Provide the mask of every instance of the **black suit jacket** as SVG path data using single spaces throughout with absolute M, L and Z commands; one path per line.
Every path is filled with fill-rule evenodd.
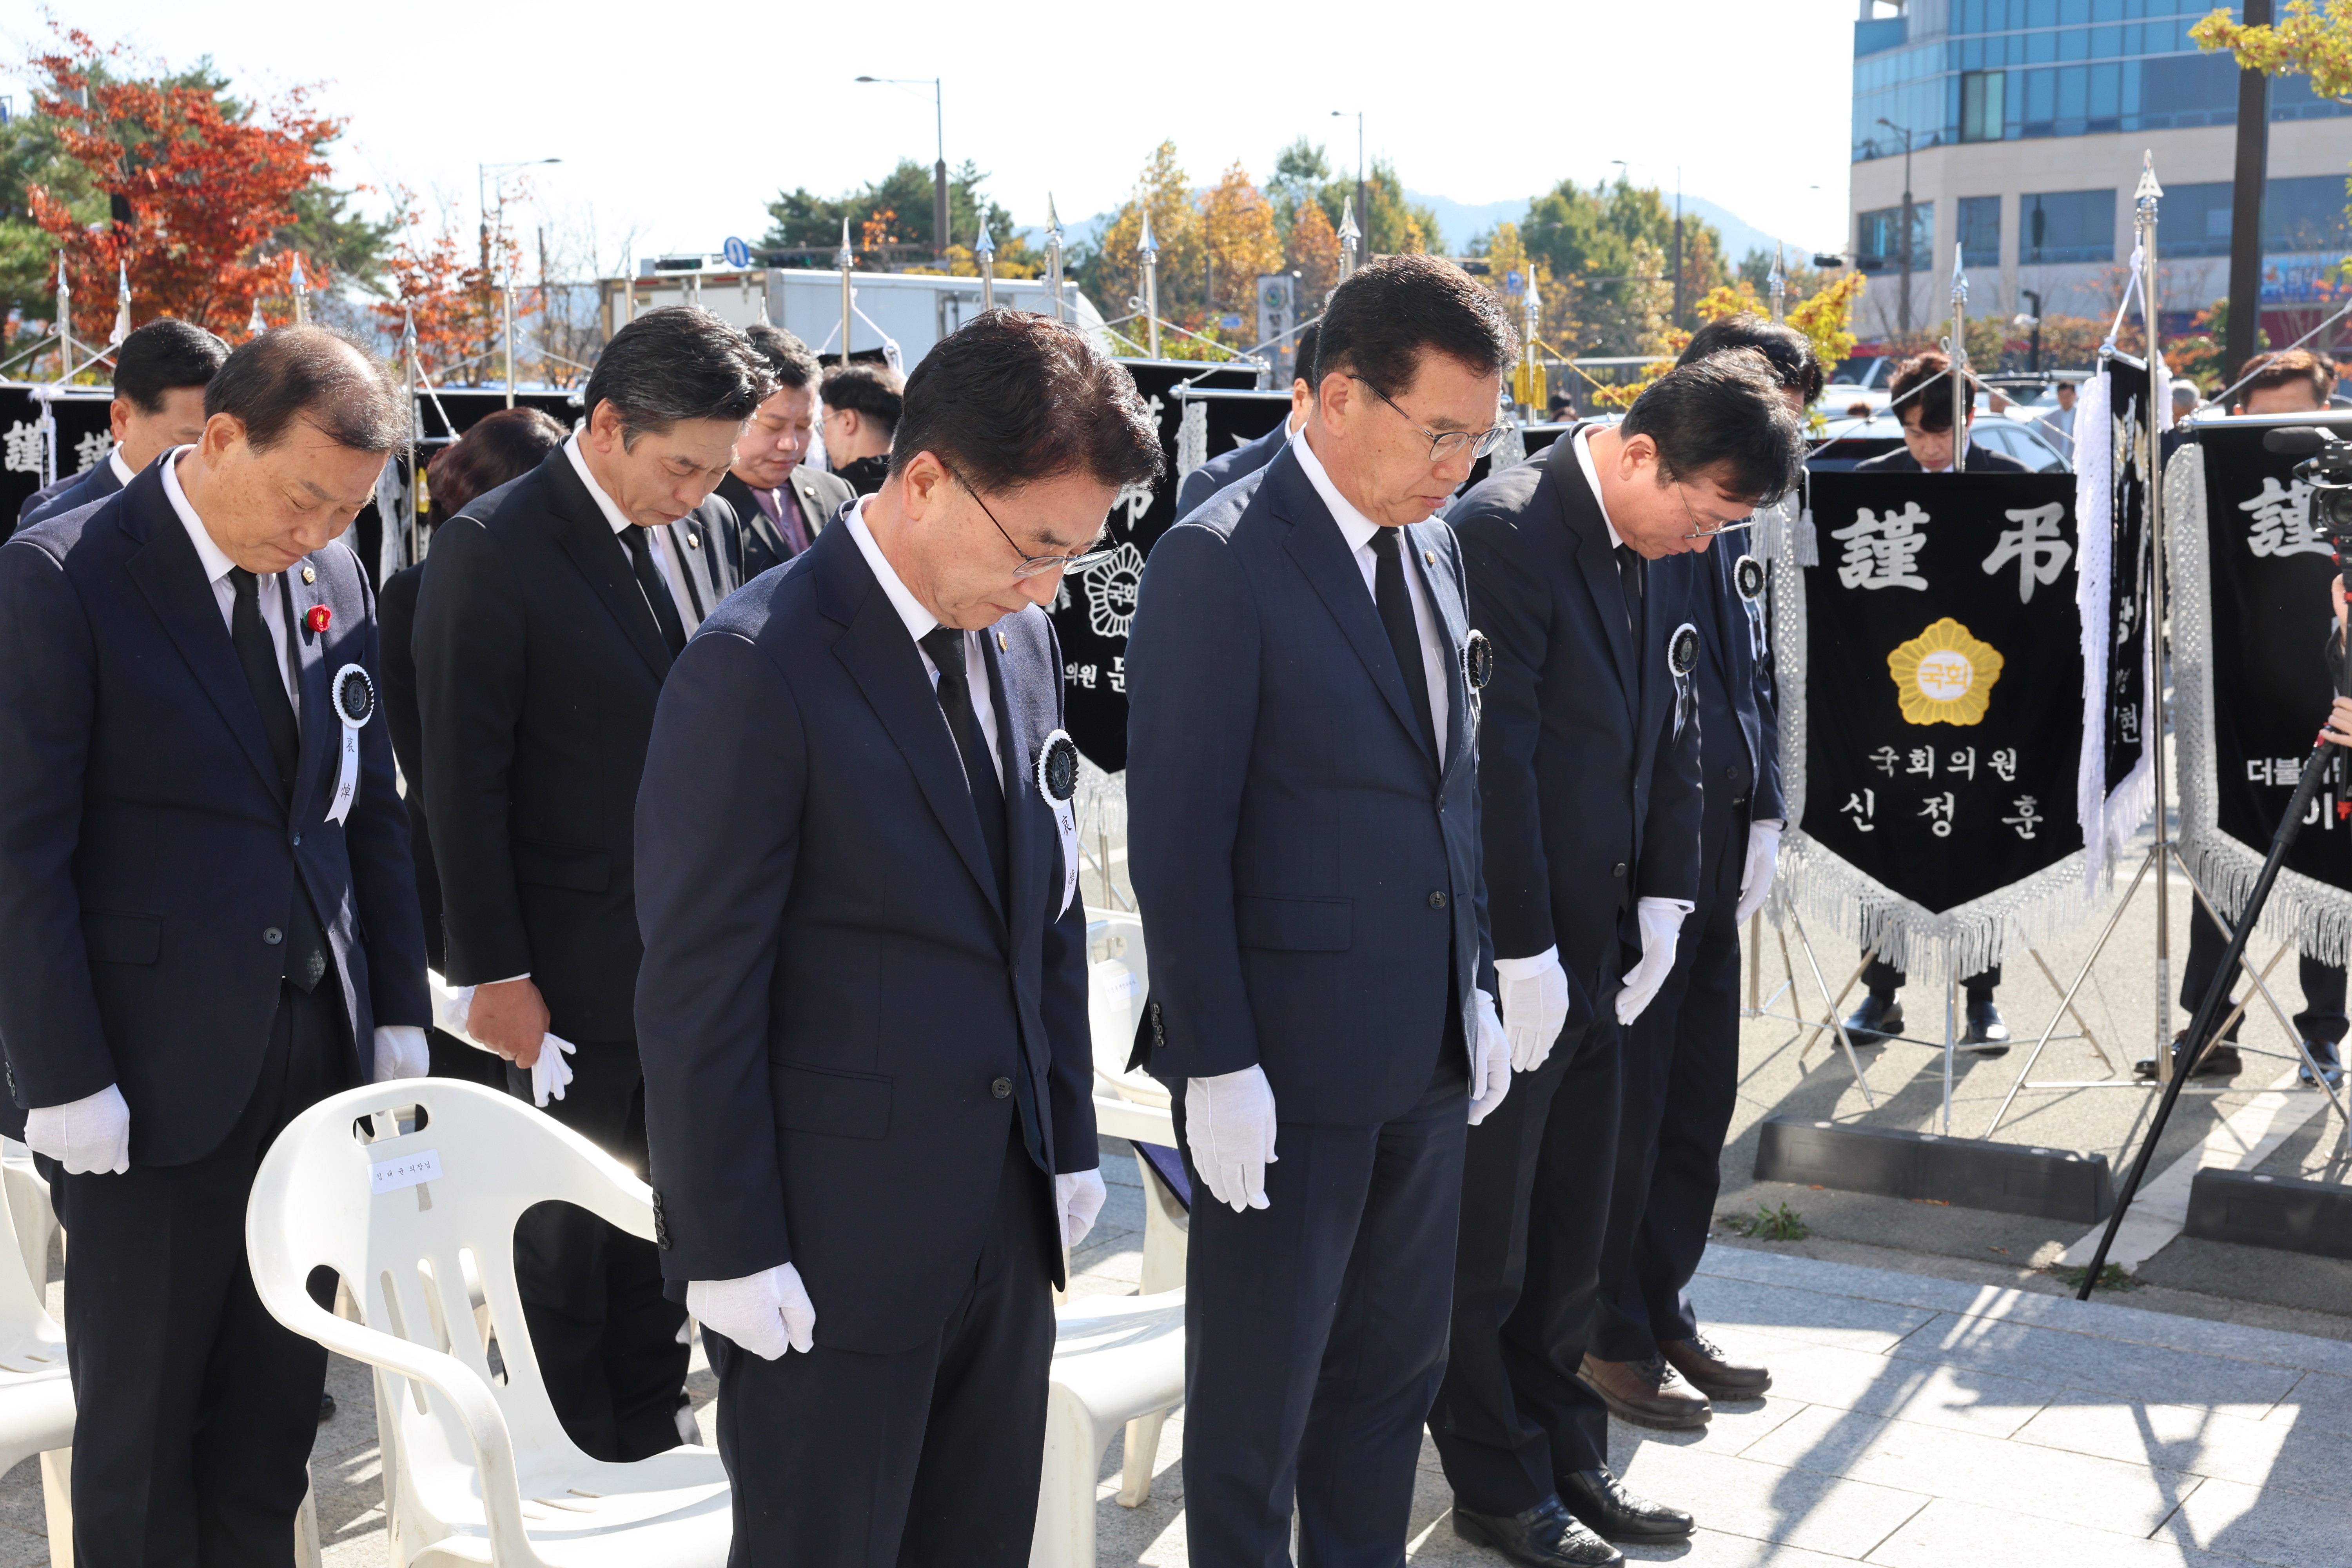
M 373 1027 L 429 1022 L 421 931 L 386 726 L 362 728 L 360 789 L 343 825 L 325 822 L 342 742 L 328 684 L 345 663 L 377 672 L 377 634 L 370 592 L 356 556 L 337 542 L 289 572 L 290 653 L 298 667 L 299 761 L 290 800 L 201 562 L 152 466 L 113 499 L 16 533 L 0 557 L 0 1023 L 15 1091 L 5 1131 L 20 1137 L 24 1108 L 68 1103 L 118 1083 L 131 1110 L 131 1158 L 143 1165 L 184 1164 L 215 1149 L 250 1098 L 279 1003 L 285 949 L 264 935 L 285 929 L 299 883 L 307 888 L 329 940 L 334 974 L 320 984 L 341 1002 L 355 1082 L 373 1076 Z M 325 632 L 304 624 L 315 605 L 330 612 Z
M 1480 759 L 1486 860 L 1496 952 L 1506 958 L 1529 957 L 1555 945 L 1572 984 L 1570 1026 L 1591 1018 L 1622 975 L 1620 940 L 1639 941 L 1632 916 L 1640 896 L 1696 900 L 1701 814 L 1699 724 L 1690 721 L 1675 735 L 1674 684 L 1665 659 L 1674 629 L 1706 615 L 1692 600 L 1693 579 L 1705 558 L 1682 554 L 1649 563 L 1639 640 L 1629 627 L 1605 520 L 1566 434 L 1547 453 L 1482 481 L 1449 511 L 1467 566 L 1472 619 L 1495 644 L 1496 671 L 1486 689 Z
M 1394 654 L 1344 537 L 1293 452 L 1283 450 L 1253 486 L 1233 487 L 1161 538 L 1144 573 L 1129 646 L 1130 865 L 1150 951 L 1154 1019 L 1147 1066 L 1168 1082 L 1263 1066 L 1285 1121 L 1363 1126 L 1400 1117 L 1428 1087 L 1451 996 L 1475 1041 L 1474 989 L 1494 989 L 1477 834 L 1476 712 L 1460 659 L 1467 635 L 1458 549 L 1442 521 L 1409 525 L 1401 542 L 1444 629 L 1452 677 L 1444 758 L 1429 756 Z
M 2032 471 L 2018 460 L 1971 441 L 1968 448 L 1967 472 L 2020 473 Z M 1906 446 L 1899 446 L 1888 452 L 1855 464 L 1855 471 L 1895 472 L 1921 472 L 1920 466 Z
M 1288 439 L 1288 416 L 1286 412 L 1271 431 L 1203 464 L 1183 479 L 1179 489 L 1174 515 L 1181 521 L 1203 504 L 1218 491 L 1268 465 Z
M 115 473 L 110 458 L 103 458 L 90 469 L 59 479 L 34 492 L 21 506 L 16 527 L 20 529 L 118 493 L 123 488 Z
M 730 471 L 720 482 L 716 494 L 729 503 L 736 519 L 737 558 L 733 564 L 737 583 L 744 583 L 791 558 L 795 553 L 755 499 L 749 486 Z M 798 464 L 782 488 L 797 502 L 804 529 L 812 542 L 842 506 L 856 499 L 853 490 L 837 477 Z
M 819 1343 L 860 1352 L 898 1352 L 932 1336 L 965 1290 L 990 1226 L 1008 1139 L 1021 1136 L 1047 1172 L 1096 1168 L 1084 907 L 1066 889 L 1061 836 L 1034 781 L 1036 754 L 1062 721 L 1061 656 L 1048 619 L 1034 607 L 997 623 L 984 638 L 1006 804 L 1010 900 L 1001 899 L 958 754 L 918 649 L 845 524 L 733 597 L 691 642 L 662 692 L 636 816 L 638 907 L 646 946 L 635 1005 L 664 1273 L 675 1287 L 794 1263 L 814 1302 Z
M 1736 564 L 1748 554 L 1749 532 L 1744 531 L 1720 536 L 1697 563 L 1697 596 L 1703 614 L 1694 618 L 1703 632 L 1707 650 L 1696 673 L 1706 823 L 1731 824 L 1735 808 L 1748 820 L 1785 818 L 1781 792 L 1777 705 L 1769 670 L 1755 655 L 1756 640 L 1748 610 L 1736 591 Z
M 413 634 L 425 567 L 421 563 L 400 571 L 385 581 L 376 602 L 382 646 L 382 702 L 392 744 L 405 786 L 403 799 L 410 827 L 412 855 L 428 965 L 438 972 L 445 960 L 440 881 L 433 856 L 424 791 L 423 742 Z
M 419 595 L 415 635 L 425 803 L 442 889 L 446 979 L 456 986 L 530 974 L 550 1008 L 553 1032 L 575 1042 L 632 1039 L 634 993 L 641 949 L 635 910 L 634 813 L 656 697 L 673 662 L 624 547 L 560 447 L 530 473 L 481 497 L 435 531 Z M 734 587 L 721 541 L 733 521 L 724 502 L 713 500 L 669 526 L 710 609 Z

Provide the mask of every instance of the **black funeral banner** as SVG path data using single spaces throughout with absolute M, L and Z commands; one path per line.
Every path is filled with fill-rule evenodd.
M 1876 889 L 1855 890 L 1856 901 L 1885 908 L 1889 894 L 1937 915 L 1989 897 L 2048 869 L 2083 846 L 2074 802 L 2081 744 L 2083 664 L 2076 605 L 2074 480 L 2071 475 L 1819 472 L 1810 481 L 1821 564 L 1804 569 L 1806 779 L 1801 829 Z
M 2105 794 L 2111 802 L 2146 754 L 2143 724 L 2147 706 L 2145 610 L 2153 563 L 2147 512 L 2152 456 L 2147 443 L 2148 381 L 2146 366 L 2115 356 L 2108 361 L 2110 437 L 2113 453 L 2110 536 L 2111 583 L 2108 600 L 2105 730 Z M 2137 820 L 2122 826 L 2128 831 L 2139 826 Z M 2097 438 L 2084 430 L 2078 438 Z
M 44 476 L 47 439 L 41 424 L 45 406 L 53 412 L 57 427 L 53 478 L 63 478 L 84 472 L 105 459 L 112 446 L 110 426 L 110 388 L 80 386 L 58 390 L 44 384 L 0 383 L 0 540 L 14 531 L 19 511 L 26 499 L 48 481 Z
M 1158 421 L 1166 466 L 1159 484 L 1122 490 L 1108 518 L 1111 559 L 1083 574 L 1066 574 L 1050 611 L 1065 660 L 1066 727 L 1083 754 L 1107 773 L 1123 771 L 1128 749 L 1124 654 L 1144 563 L 1152 546 L 1172 523 L 1177 486 L 1177 446 L 1183 403 L 1171 395 L 1180 380 L 1202 387 L 1242 389 L 1255 385 L 1255 371 L 1245 367 L 1205 366 L 1196 362 L 1122 360 Z
M 2238 876 L 2217 875 L 2214 895 L 2228 909 L 2248 868 L 2263 858 L 2330 708 L 2333 691 L 2323 654 L 2332 618 L 2329 580 L 2335 570 L 2330 547 L 2310 521 L 2309 487 L 2292 473 L 2300 458 L 2266 452 L 2262 437 L 2283 421 L 2204 423 L 2192 427 L 2203 467 L 2207 629 L 2203 643 L 2210 695 L 2196 734 L 2183 736 L 2182 771 L 2212 779 L 2212 797 L 2184 816 L 2183 838 L 2193 841 L 2214 830 L 2235 844 Z M 2330 788 L 2315 805 L 2285 861 L 2287 869 L 2333 889 L 2352 889 L 2352 853 Z M 2352 438 L 2352 420 L 2312 420 Z M 2194 530 L 2200 519 L 2177 520 Z

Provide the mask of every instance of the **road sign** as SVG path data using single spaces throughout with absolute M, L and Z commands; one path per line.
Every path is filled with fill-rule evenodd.
M 751 267 L 752 258 L 751 248 L 741 237 L 730 236 L 725 241 L 722 249 L 725 259 L 730 266 L 740 268 Z

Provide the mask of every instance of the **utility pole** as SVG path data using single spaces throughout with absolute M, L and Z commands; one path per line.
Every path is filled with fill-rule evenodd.
M 2259 350 L 2263 196 L 2266 184 L 2268 79 L 2259 70 L 2242 70 L 2238 96 L 2228 290 L 2229 309 L 2225 336 L 2223 382 L 2234 381 L 2243 364 Z M 2250 26 L 2271 24 L 2273 11 L 2272 0 L 2243 0 L 2244 24 Z
M 934 171 L 934 258 L 944 267 L 950 240 L 950 212 L 948 174 L 944 157 L 943 110 L 943 79 L 936 77 L 927 83 L 921 79 L 886 79 L 861 74 L 854 79 L 856 83 L 894 85 L 929 86 L 934 99 L 937 149 Z
M 1905 148 L 1904 188 L 1900 218 L 1900 256 L 1901 276 L 1898 304 L 1899 331 L 1906 335 L 1912 331 L 1911 284 L 1915 220 L 1915 213 L 1912 185 L 1912 132 L 1882 117 L 1877 122 L 1902 135 Z
M 1359 268 L 1369 261 L 1369 229 L 1371 215 L 1369 202 L 1364 133 L 1364 113 L 1360 110 L 1353 112 L 1358 123 L 1359 147 L 1354 209 L 1363 226 L 1356 241 L 1352 265 Z M 1334 110 L 1331 117 L 1346 119 L 1349 111 Z
M 1673 321 L 1677 330 L 1684 325 L 1685 310 L 1685 292 L 1684 268 L 1684 218 L 1680 171 L 1677 166 L 1675 210 L 1673 237 L 1673 265 L 1674 270 Z

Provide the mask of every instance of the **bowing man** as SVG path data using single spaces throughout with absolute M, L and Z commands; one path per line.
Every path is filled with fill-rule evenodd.
M 533 1067 L 549 1034 L 572 1045 L 571 1084 L 546 1111 L 635 1169 L 645 1164 L 645 1121 L 633 1000 L 641 947 L 636 921 L 633 821 L 656 698 L 689 634 L 734 586 L 722 538 L 735 519 L 713 495 L 746 422 L 772 384 L 740 331 L 698 307 L 669 307 L 639 316 L 607 343 L 583 392 L 588 414 L 571 438 L 524 476 L 478 498 L 434 531 L 413 631 L 428 814 L 442 889 L 447 981 L 474 987 L 467 1032 L 507 1058 L 509 1091 L 530 1098 Z M 664 1297 L 655 1247 L 572 1205 L 532 1208 L 518 1226 L 517 1279 L 534 1351 L 556 1413 L 576 1445 L 600 1460 L 633 1461 L 690 1438 L 683 1310 Z M 695 810 L 691 799 L 672 797 L 666 809 Z
M 1082 1240 L 1103 1200 L 1092 1112 L 1086 940 L 1071 803 L 1077 758 L 1063 725 L 1062 657 L 1045 613 L 1068 567 L 1087 563 L 1118 491 L 1160 472 L 1155 426 L 1128 375 L 1079 332 L 1040 315 L 994 310 L 942 339 L 912 374 L 882 488 L 840 513 L 803 553 L 732 597 L 691 642 L 663 689 L 637 810 L 638 910 L 646 949 L 635 994 L 663 1274 L 703 1328 L 719 1384 L 717 1440 L 733 1486 L 733 1563 L 1022 1568 L 1036 1512 L 1061 1249 Z
M 746 336 L 769 370 L 776 388 L 757 408 L 735 448 L 733 465 L 717 491 L 736 511 L 740 558 L 735 570 L 739 582 L 746 582 L 805 550 L 815 535 L 855 494 L 838 477 L 812 468 L 804 461 L 814 440 L 819 368 L 816 358 L 794 334 L 762 323 L 746 329 Z
M 1448 1368 L 1430 1427 L 1454 1495 L 1456 1532 L 1524 1564 L 1601 1564 L 1620 1560 L 1608 1539 L 1676 1540 L 1692 1529 L 1690 1515 L 1632 1497 L 1607 1468 L 1607 1413 L 1584 1352 L 1593 1313 L 1620 1119 L 1622 1037 L 1670 975 L 1683 921 L 1699 894 L 1701 810 L 1696 574 L 1713 534 L 1793 485 L 1801 470 L 1801 430 L 1762 356 L 1744 349 L 1672 370 L 1645 390 L 1618 426 L 1581 425 L 1537 458 L 1483 480 L 1450 513 L 1467 563 L 1472 612 L 1496 651 L 1480 745 L 1483 827 L 1504 1023 L 1518 1078 L 1510 1100 L 1470 1137 Z
M 1150 950 L 1152 984 L 1143 1055 L 1175 1094 L 1178 1130 L 1195 1191 L 1188 1265 L 1185 1479 L 1189 1550 L 1195 1568 L 1255 1568 L 1286 1560 L 1295 1495 L 1307 1562 L 1402 1565 L 1423 1422 L 1443 1368 L 1465 1126 L 1491 1111 L 1508 1088 L 1508 1056 L 1492 1005 L 1475 746 L 1484 646 L 1471 633 L 1454 536 L 1432 516 L 1496 439 L 1501 374 L 1517 347 L 1496 300 L 1449 262 L 1399 255 L 1358 271 L 1337 289 L 1322 320 L 1314 412 L 1253 483 L 1231 486 L 1159 541 L 1146 567 L 1129 649 L 1130 861 Z
M 65 1323 L 77 1410 L 72 1488 L 75 1561 L 89 1565 L 285 1562 L 305 1489 L 327 1361 L 324 1348 L 279 1326 L 262 1307 L 247 1268 L 244 1215 L 254 1173 L 276 1133 L 318 1100 L 364 1082 L 424 1074 L 429 1008 L 417 902 L 386 725 L 372 721 L 378 649 L 372 598 L 358 559 L 339 542 L 412 423 L 387 367 L 329 330 L 290 326 L 241 344 L 205 387 L 201 439 L 166 453 L 115 495 L 18 531 L 0 555 L 0 1021 L 12 1103 L 0 1126 L 30 1144 L 49 1179 L 68 1233 Z

